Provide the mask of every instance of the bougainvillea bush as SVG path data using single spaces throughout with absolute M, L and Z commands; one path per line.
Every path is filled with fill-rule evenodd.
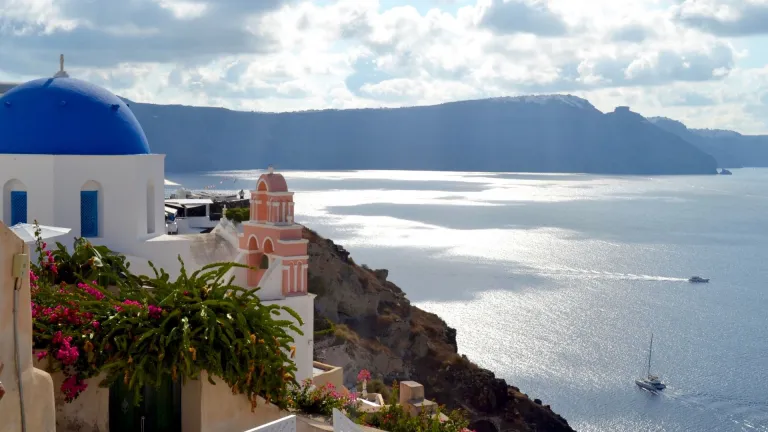
M 475 432 L 467 428 L 469 423 L 463 412 L 456 410 L 444 413 L 442 407 L 437 410 L 436 415 L 430 415 L 423 411 L 417 415 L 411 415 L 403 406 L 398 404 L 399 392 L 397 382 L 393 382 L 389 404 L 384 406 L 379 412 L 353 412 L 353 417 L 358 424 L 374 427 L 389 432 Z M 441 418 L 441 413 L 446 415 L 447 419 Z
M 314 386 L 310 379 L 306 379 L 300 385 L 292 386 L 290 391 L 289 408 L 303 413 L 312 415 L 314 414 L 326 416 L 331 416 L 334 408 L 342 410 L 357 402 L 354 394 L 346 396 L 339 392 L 331 382 L 319 387 Z
M 409 413 L 400 405 L 387 405 L 380 411 L 362 414 L 358 419 L 358 423 L 383 430 L 389 432 L 474 432 L 467 428 L 468 422 L 460 412 L 451 412 L 447 414 L 448 420 L 440 420 L 440 410 L 437 411 L 437 415 L 429 415 L 425 412 L 422 412 L 418 415 L 414 416 Z
M 102 246 L 95 246 L 84 239 L 76 239 L 72 253 L 59 243 L 53 252 L 38 236 L 37 247 L 38 261 L 31 268 L 32 308 L 34 327 L 34 343 L 39 359 L 46 359 L 50 371 L 62 371 L 65 377 L 61 389 L 67 401 L 71 401 L 87 388 L 87 379 L 105 372 L 106 378 L 99 384 L 106 387 L 121 379 L 134 393 L 134 403 L 139 404 L 144 385 L 158 386 L 166 379 L 197 379 L 202 371 L 207 371 L 209 382 L 214 383 L 211 377 L 219 377 L 236 393 L 246 394 L 255 408 L 257 395 L 283 408 L 287 406 L 289 390 L 295 385 L 295 366 L 291 359 L 296 351 L 289 331 L 303 334 L 291 319 L 279 319 L 289 314 L 301 325 L 301 318 L 289 308 L 262 304 L 255 291 L 236 286 L 224 275 L 237 264 L 227 263 L 211 264 L 189 275 L 181 262 L 181 275 L 174 280 L 165 271 L 156 269 L 153 277 L 132 275 L 124 257 Z

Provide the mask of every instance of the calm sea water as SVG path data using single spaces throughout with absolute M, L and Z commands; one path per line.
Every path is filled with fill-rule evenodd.
M 531 395 L 542 399 L 580 431 L 768 431 L 768 170 L 743 170 L 728 176 L 643 177 L 425 172 L 289 172 L 285 174 L 296 195 L 297 220 L 350 249 L 356 262 L 390 270 L 390 279 L 403 288 L 416 305 L 437 313 L 458 330 L 459 350 Z M 259 172 L 231 172 L 206 175 L 167 176 L 193 189 L 215 183 L 219 189 L 252 188 Z M 637 388 L 632 380 L 644 373 L 650 333 L 654 334 L 653 369 L 669 386 L 658 396 Z M 690 284 L 685 280 L 693 274 L 711 278 L 710 284 Z

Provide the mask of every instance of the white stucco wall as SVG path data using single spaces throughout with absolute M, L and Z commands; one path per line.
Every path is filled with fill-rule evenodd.
M 16 432 L 21 430 L 20 395 L 16 368 L 14 332 L 14 287 L 17 282 L 12 274 L 13 255 L 22 253 L 29 254 L 29 248 L 12 232 L 0 222 L 0 363 L 4 364 L 0 379 L 7 392 L 0 402 L 0 432 Z M 52 432 L 56 430 L 53 381 L 49 374 L 33 367 L 32 353 L 33 339 L 33 328 L 30 304 L 31 300 L 28 272 L 19 281 L 17 322 L 20 359 L 21 378 L 23 389 L 26 425 L 28 431 Z
M 158 270 L 162 268 L 173 278 L 179 277 L 181 266 L 177 258 L 181 256 L 188 272 L 196 270 L 209 262 L 197 262 L 191 254 L 192 240 L 184 236 L 174 236 L 164 235 L 145 241 L 137 242 L 130 246 L 115 250 L 125 255 L 131 264 L 131 272 L 151 276 L 155 275 L 148 264 L 149 260 Z
M 276 304 L 289 307 L 302 316 L 303 324 L 300 328 L 304 334 L 302 335 L 294 334 L 296 349 L 295 361 L 297 368 L 296 378 L 299 382 L 313 376 L 313 366 L 314 304 L 315 294 L 310 294 L 287 297 L 282 294 L 282 279 L 284 274 L 281 257 L 276 257 L 270 265 L 270 269 L 263 275 L 258 294 L 265 304 Z M 213 232 L 219 233 L 222 240 L 229 242 L 233 246 L 237 246 L 238 233 L 235 226 L 226 222 L 219 225 Z M 226 277 L 235 276 L 235 285 L 247 287 L 247 269 L 233 269 Z M 238 248 L 237 253 L 230 260 L 246 265 L 245 253 Z M 284 314 L 280 317 L 293 320 L 289 314 Z
M 87 182 L 97 182 L 99 189 L 99 237 L 91 239 L 95 244 L 106 244 L 117 250 L 127 248 L 138 241 L 164 234 L 164 155 L 92 156 L 51 155 L 14 155 L 0 154 L 0 187 L 15 179 L 23 183 L 27 192 L 28 207 L 27 216 L 30 223 L 37 219 L 40 224 L 72 228 L 68 240 L 65 236 L 58 239 L 70 247 L 72 238 L 80 235 L 80 193 Z M 154 233 L 148 233 L 148 186 L 150 182 L 155 186 L 151 202 L 154 206 Z M 8 202 L 5 193 L 0 203 L 0 213 L 5 223 Z
M 264 301 L 264 304 L 278 304 L 282 306 L 287 306 L 299 314 L 304 322 L 300 328 L 304 334 L 303 335 L 293 334 L 296 350 L 294 361 L 297 367 L 296 378 L 298 382 L 308 378 L 312 378 L 313 372 L 313 335 L 314 331 L 313 327 L 314 315 L 314 294 L 301 295 L 303 296 L 288 297 L 282 300 L 268 301 Z M 284 313 L 279 315 L 279 319 L 293 319 L 290 315 Z
M 280 257 L 274 257 L 269 264 L 269 267 L 262 277 L 259 286 L 259 297 L 264 300 L 279 300 L 284 298 L 282 287 L 283 283 L 284 268 L 282 258 Z
M 70 234 L 56 239 L 71 248 L 73 238 L 80 236 L 80 193 L 87 182 L 97 182 L 99 190 L 99 237 L 89 239 L 95 244 L 107 245 L 113 250 L 127 256 L 135 273 L 151 275 L 147 261 L 152 261 L 158 268 L 164 268 L 174 279 L 179 273 L 178 255 L 181 256 L 190 272 L 212 262 L 236 261 L 242 254 L 237 243 L 237 233 L 219 235 L 167 236 L 164 231 L 164 155 L 92 156 L 13 155 L 0 154 L 0 187 L 4 187 L 9 181 L 18 180 L 27 192 L 27 219 L 30 223 L 37 219 L 39 224 L 71 228 Z M 276 303 L 290 307 L 302 317 L 304 323 L 301 327 L 304 335 L 295 334 L 297 381 L 312 377 L 314 301 L 314 294 L 281 298 L 282 267 L 278 261 L 274 267 L 275 277 L 270 279 L 265 291 L 276 292 L 266 304 Z M 154 185 L 154 233 L 147 233 L 148 215 L 147 185 L 151 181 Z M 0 218 L 5 218 L 7 202 L 4 191 L 0 204 Z M 246 272 L 238 269 L 237 274 L 245 277 Z M 240 285 L 247 286 L 246 281 L 238 281 Z M 31 365 L 31 346 L 28 354 Z M 286 314 L 282 318 L 293 319 Z M 6 367 L 4 375 L 10 370 Z

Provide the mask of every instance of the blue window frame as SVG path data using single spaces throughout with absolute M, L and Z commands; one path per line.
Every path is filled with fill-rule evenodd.
M 81 237 L 98 237 L 99 235 L 98 195 L 98 191 L 81 191 Z
M 19 223 L 27 223 L 27 191 L 11 191 L 11 225 L 15 225 Z

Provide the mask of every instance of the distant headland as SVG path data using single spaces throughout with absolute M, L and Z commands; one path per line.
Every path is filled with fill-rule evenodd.
M 168 171 L 182 172 L 240 169 L 249 169 L 255 161 L 265 161 L 285 169 L 340 170 L 349 169 L 380 169 L 472 171 L 564 172 L 628 175 L 716 174 L 718 167 L 739 167 L 751 160 L 750 151 L 766 155 L 761 159 L 768 163 L 768 137 L 745 137 L 734 132 L 717 134 L 670 126 L 661 119 L 647 119 L 625 107 L 618 107 L 613 112 L 603 113 L 585 99 L 568 95 L 549 95 L 494 98 L 406 108 L 330 110 L 276 113 L 240 112 L 219 108 L 129 103 L 155 150 L 165 154 Z M 722 148 L 739 137 L 745 142 L 736 150 Z

